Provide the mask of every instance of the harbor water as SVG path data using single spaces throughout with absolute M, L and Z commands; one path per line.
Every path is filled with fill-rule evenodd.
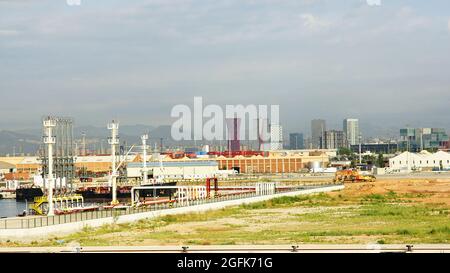
M 17 201 L 14 199 L 0 199 L 0 218 L 9 217 L 15 217 L 19 214 L 20 214 L 25 210 L 27 206 L 27 202 L 23 201 Z

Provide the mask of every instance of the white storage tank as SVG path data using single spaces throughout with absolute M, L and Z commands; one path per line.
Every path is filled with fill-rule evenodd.
M 312 162 L 311 163 L 311 169 L 320 169 L 322 164 L 321 163 L 320 161 L 314 161 Z

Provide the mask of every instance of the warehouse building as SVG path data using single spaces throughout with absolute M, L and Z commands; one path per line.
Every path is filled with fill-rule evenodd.
M 155 178 L 164 174 L 169 177 L 176 178 L 196 178 L 211 177 L 215 175 L 223 176 L 231 174 L 235 172 L 242 173 L 256 174 L 281 173 L 298 173 L 317 165 L 325 167 L 329 165 L 329 157 L 336 157 L 336 150 L 279 150 L 262 153 L 252 152 L 241 152 L 235 155 L 227 156 L 224 154 L 207 154 L 203 156 L 195 158 L 188 158 L 185 154 L 175 158 L 172 154 L 154 154 L 148 156 L 149 163 L 149 168 L 152 168 L 152 174 Z M 75 165 L 77 176 L 84 177 L 98 177 L 108 174 L 111 170 L 111 156 L 107 155 L 103 156 L 79 156 L 75 158 Z M 0 160 L 15 166 L 14 177 L 18 180 L 27 180 L 32 179 L 34 175 L 41 174 L 42 167 L 38 157 L 19 157 L 11 158 L 5 157 Z M 141 155 L 130 155 L 125 159 L 122 155 L 118 161 L 124 160 L 124 165 L 133 168 L 126 172 L 132 177 L 143 177 L 139 169 L 142 161 Z M 160 168 L 160 162 L 163 162 L 163 169 Z
M 11 164 L 6 162 L 0 161 L 0 174 L 10 173 L 15 171 L 15 165 Z
M 161 162 L 155 161 L 147 162 L 147 166 L 149 177 L 156 179 L 160 178 L 185 179 L 199 179 L 215 177 L 219 175 L 219 165 L 217 161 L 188 159 L 189 160 L 160 161 Z M 127 172 L 128 178 L 141 178 L 143 175 L 143 163 L 140 162 L 127 163 Z
M 414 170 L 419 171 L 446 170 L 450 170 L 450 153 L 441 151 L 435 153 L 431 153 L 427 151 L 423 151 L 419 153 L 404 152 L 389 160 L 389 165 L 391 170 L 398 172 Z
M 235 170 L 241 173 L 259 174 L 264 173 L 264 174 L 273 173 L 273 174 L 280 173 L 297 173 L 309 168 L 318 163 L 322 166 L 327 166 L 329 163 L 329 157 L 326 151 L 310 151 L 300 150 L 298 151 L 282 150 L 280 151 L 270 151 L 268 156 L 263 156 L 259 155 L 248 157 L 241 156 L 231 157 L 225 157 L 221 156 L 216 158 L 219 163 L 219 169 L 224 170 Z
M 37 157 L 1 157 L 0 161 L 14 166 L 14 172 L 9 175 L 14 177 L 14 179 L 21 180 L 27 180 L 32 179 L 34 175 L 42 173 L 42 167 L 40 159 Z M 111 170 L 111 156 L 107 155 L 108 156 L 79 156 L 75 158 L 75 166 L 77 174 L 90 173 L 109 173 Z M 130 155 L 126 157 L 124 156 L 117 156 L 117 161 L 132 162 L 137 162 L 141 161 L 140 155 Z

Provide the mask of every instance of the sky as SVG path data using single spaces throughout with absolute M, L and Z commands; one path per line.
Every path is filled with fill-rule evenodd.
M 50 114 L 74 117 L 78 125 L 104 126 L 113 118 L 124 124 L 145 124 L 154 125 L 171 124 L 170 110 L 177 104 L 193 105 L 194 96 L 202 96 L 205 104 L 253 104 L 280 105 L 280 120 L 287 131 L 309 132 L 311 118 L 325 118 L 330 128 L 340 129 L 343 119 L 348 117 L 359 118 L 363 129 L 397 128 L 406 126 L 441 127 L 450 128 L 450 1 L 392 0 L 361 0 L 124 0 L 81 0 L 81 5 L 68 5 L 78 0 L 0 0 L 0 129 L 39 127 L 41 116 Z

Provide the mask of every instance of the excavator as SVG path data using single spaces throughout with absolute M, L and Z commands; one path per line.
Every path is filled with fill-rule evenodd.
M 346 170 L 337 171 L 334 178 L 333 182 L 354 182 L 352 183 L 359 182 L 372 182 L 376 181 L 376 177 L 373 175 L 364 175 L 360 174 L 358 170 L 354 169 L 344 169 Z

